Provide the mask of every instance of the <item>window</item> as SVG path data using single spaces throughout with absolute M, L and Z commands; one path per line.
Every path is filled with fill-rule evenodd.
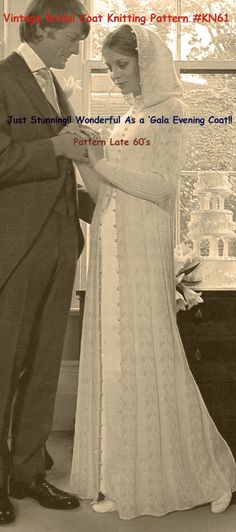
M 176 217 L 177 241 L 184 241 L 190 244 L 189 231 L 192 212 L 200 208 L 200 198 L 194 193 L 200 172 L 214 171 L 225 172 L 232 187 L 232 192 L 236 192 L 236 159 L 235 155 L 236 117 L 231 122 L 225 123 L 216 122 L 218 118 L 235 116 L 236 65 L 236 0 L 221 0 L 210 3 L 206 0 L 173 0 L 156 2 L 152 0 L 125 0 L 121 3 L 116 1 L 102 0 L 93 0 L 88 7 L 91 14 L 96 15 L 103 13 L 102 23 L 92 22 L 92 32 L 85 44 L 87 48 L 86 59 L 83 68 L 83 102 L 82 113 L 88 116 L 102 115 L 106 116 L 123 114 L 127 108 L 118 90 L 114 88 L 101 60 L 101 44 L 107 32 L 115 29 L 116 25 L 107 21 L 107 14 L 134 14 L 145 15 L 148 22 L 151 13 L 175 15 L 179 17 L 179 22 L 160 22 L 146 23 L 147 27 L 159 32 L 172 51 L 176 67 L 184 87 L 184 96 L 189 108 L 189 115 L 203 119 L 205 124 L 197 122 L 187 126 L 189 130 L 188 150 L 185 167 L 182 173 Z M 223 198 L 219 197 L 213 205 L 218 210 L 225 208 L 231 210 L 236 222 L 236 200 L 234 195 L 230 193 Z M 236 257 L 236 239 L 232 238 L 229 244 L 229 254 Z M 202 254 L 208 257 L 210 241 L 206 239 L 201 245 Z M 220 257 L 223 253 L 223 241 L 219 238 L 218 248 Z M 201 15 L 202 21 L 193 21 L 194 15 Z M 208 122 L 209 117 L 213 117 L 212 122 Z M 103 134 L 110 133 L 108 128 Z
M 87 0 L 86 4 L 89 12 L 94 18 L 89 36 L 81 45 L 80 55 L 71 59 L 65 71 L 57 73 L 60 81 L 66 85 L 64 78 L 82 81 L 70 98 L 78 115 L 95 116 L 121 115 L 128 109 L 120 93 L 114 86 L 107 73 L 101 57 L 101 46 L 105 35 L 117 27 L 113 21 L 114 15 L 128 15 L 146 17 L 145 25 L 160 34 L 172 51 L 177 71 L 183 84 L 185 99 L 189 107 L 189 115 L 206 121 L 201 125 L 199 121 L 188 126 L 189 130 L 188 152 L 180 186 L 176 216 L 176 241 L 190 242 L 189 233 L 192 213 L 200 208 L 201 199 L 195 192 L 200 173 L 214 171 L 225 173 L 232 188 L 232 192 L 236 192 L 236 164 L 235 149 L 236 127 L 235 100 L 236 78 L 236 0 L 219 0 L 211 2 L 207 0 L 158 0 L 121 0 Z M 0 55 L 8 53 L 15 47 L 18 37 L 18 28 L 4 24 L 1 16 L 0 25 L 1 32 Z M 220 211 L 224 208 L 232 212 L 236 222 L 236 197 L 229 191 L 228 195 L 209 198 L 209 208 Z M 78 280 L 79 288 L 84 288 L 88 258 L 89 228 L 84 226 L 87 245 L 78 270 Z M 26 0 L 3 0 L 1 4 L 0 11 L 1 15 L 4 9 L 16 13 L 22 13 L 26 4 Z M 236 256 L 236 239 L 231 238 L 227 244 L 220 236 L 214 247 L 222 257 L 224 250 L 228 248 L 230 256 Z M 210 237 L 206 234 L 199 246 L 207 257 L 210 252 Z M 232 123 L 208 123 L 209 116 L 217 118 L 233 116 Z M 102 131 L 102 136 L 108 135 L 111 128 Z M 151 22 L 151 13 L 156 16 Z M 109 22 L 108 15 L 112 15 Z M 101 21 L 95 22 L 100 17 Z
M 3 59 L 4 55 L 4 20 L 3 16 L 4 10 L 4 3 L 3 1 L 0 5 L 0 60 Z

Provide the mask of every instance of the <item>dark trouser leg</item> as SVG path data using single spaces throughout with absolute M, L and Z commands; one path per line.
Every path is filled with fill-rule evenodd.
M 77 245 L 77 232 L 75 224 L 65 217 L 53 213 L 33 249 L 27 258 L 29 264 L 26 269 L 26 260 L 18 270 L 18 277 L 15 281 L 15 287 L 21 285 L 21 290 L 13 290 L 15 307 L 21 307 L 21 312 L 16 312 L 18 318 L 11 321 L 11 330 L 17 329 L 14 357 L 10 348 L 9 358 L 15 360 L 12 364 L 12 374 L 17 385 L 17 393 L 14 403 L 12 419 L 12 440 L 13 474 L 17 480 L 29 481 L 37 474 L 44 474 L 44 462 L 43 447 L 50 432 L 62 350 L 70 303 L 76 265 Z M 2 442 L 6 436 L 7 420 L 2 431 Z M 8 394 L 5 411 L 9 408 L 9 394 Z M 12 382 L 9 390 L 11 396 L 13 387 Z M 20 381 L 16 379 L 21 372 Z
M 5 470 L 9 467 L 8 451 L 7 442 L 13 399 L 17 388 L 19 375 L 26 355 L 28 344 L 28 339 L 33 322 L 33 317 L 34 313 L 29 314 L 29 320 L 26 319 L 27 313 L 29 306 L 33 307 L 33 299 L 29 297 L 31 286 L 31 272 L 34 259 L 35 247 L 27 256 L 12 275 L 11 278 L 0 294 L 0 487 L 1 487 Z M 46 278 L 46 271 L 44 271 L 45 276 Z

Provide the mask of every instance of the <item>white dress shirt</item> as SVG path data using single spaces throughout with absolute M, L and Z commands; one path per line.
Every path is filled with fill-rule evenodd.
M 16 52 L 22 57 L 33 74 L 38 84 L 45 95 L 46 87 L 46 82 L 45 78 L 40 73 L 40 69 L 46 69 L 50 73 L 51 77 L 53 93 L 53 105 L 60 116 L 61 113 L 55 87 L 50 69 L 48 69 L 40 57 L 36 53 L 29 45 L 28 43 L 24 42 L 20 44 Z M 50 103 L 52 103 L 50 99 Z

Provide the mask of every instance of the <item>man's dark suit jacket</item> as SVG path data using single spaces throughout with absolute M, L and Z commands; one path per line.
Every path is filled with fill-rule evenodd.
M 62 126 L 55 124 L 30 124 L 30 116 L 52 117 L 57 115 L 47 100 L 30 70 L 25 62 L 17 53 L 14 53 L 0 63 L 0 210 L 0 291 L 13 272 L 32 246 L 49 215 L 56 203 L 66 179 L 73 174 L 75 192 L 76 196 L 76 185 L 72 162 L 63 157 L 56 158 L 52 142 L 48 139 L 58 134 Z M 84 189 L 79 190 L 79 211 L 78 216 L 88 222 L 91 220 L 94 204 Z M 56 90 L 63 115 L 70 115 L 70 111 L 64 94 L 60 86 L 55 80 Z M 9 115 L 16 117 L 26 117 L 26 124 L 8 124 Z M 78 218 L 78 232 L 79 254 L 83 247 L 83 237 Z

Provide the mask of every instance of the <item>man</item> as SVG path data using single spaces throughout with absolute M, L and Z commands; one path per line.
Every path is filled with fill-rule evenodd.
M 89 25 L 79 21 L 79 14 L 87 12 L 79 0 L 31 0 L 25 15 L 41 17 L 39 24 L 30 25 L 25 22 L 21 22 L 20 33 L 22 42 L 19 49 L 0 63 L 0 242 L 1 257 L 0 264 L 0 525 L 14 521 L 14 509 L 8 495 L 17 498 L 31 497 L 45 507 L 59 509 L 78 508 L 78 499 L 48 484 L 45 478 L 45 466 L 44 445 L 50 433 L 62 351 L 69 311 L 77 258 L 83 248 L 83 238 L 78 218 L 76 196 L 76 187 L 72 159 L 83 161 L 86 155 L 84 146 L 74 146 L 72 134 L 58 135 L 62 126 L 57 123 L 58 116 L 67 116 L 70 112 L 64 93 L 49 68 L 63 69 L 71 54 L 79 54 L 79 42 L 88 36 Z M 79 190 L 79 216 L 88 221 L 92 219 L 93 204 L 84 190 Z M 47 22 L 43 16 L 49 13 L 56 15 L 74 15 L 75 21 L 66 24 Z M 50 118 L 49 123 L 31 123 L 31 116 Z M 7 444 L 11 418 L 11 453 Z

